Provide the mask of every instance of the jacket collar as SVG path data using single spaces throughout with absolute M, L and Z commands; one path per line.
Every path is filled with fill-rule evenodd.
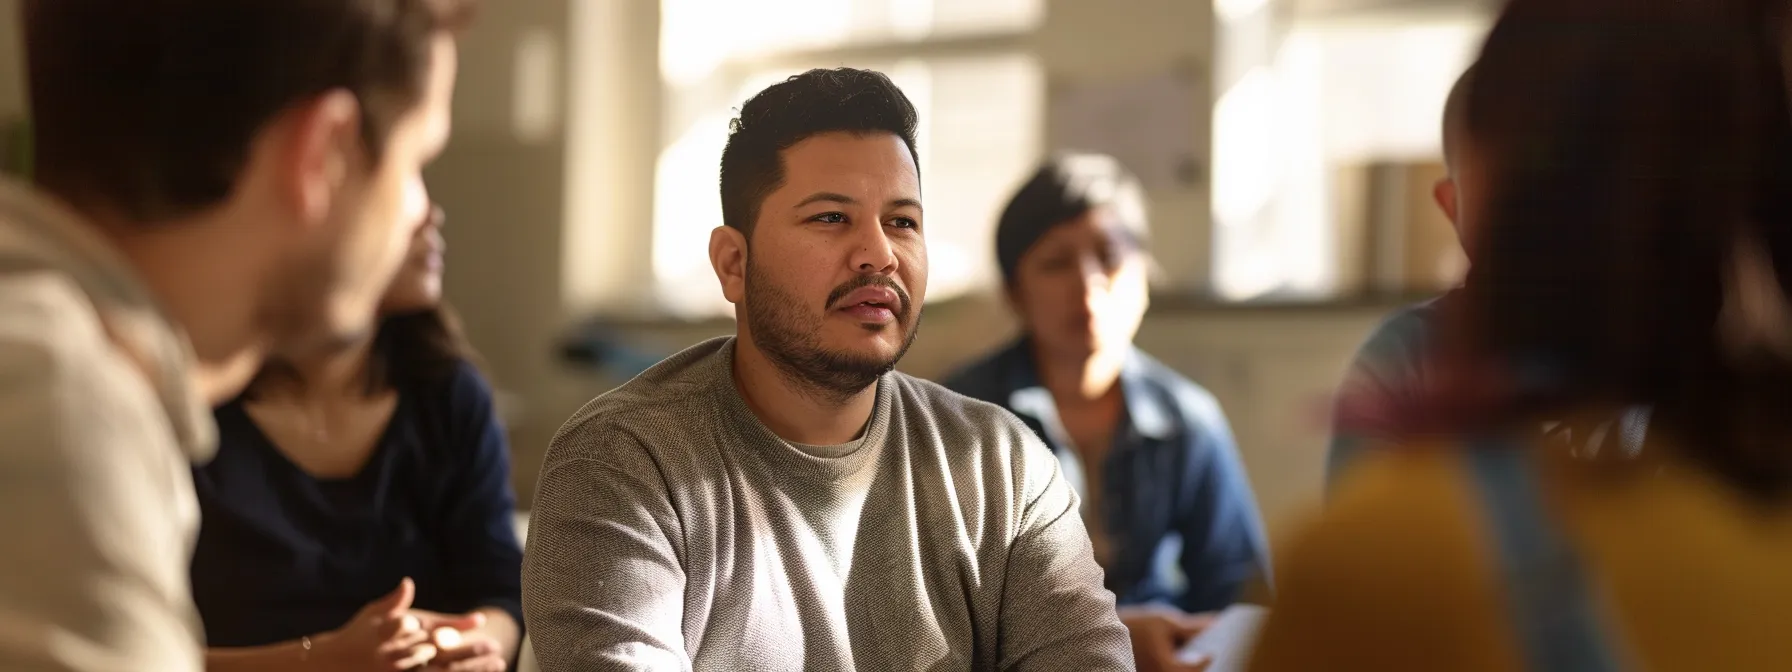
M 1126 410 L 1123 426 L 1145 438 L 1163 440 L 1170 438 L 1176 430 L 1174 409 L 1166 407 L 1172 401 L 1158 391 L 1152 381 L 1159 375 L 1157 363 L 1135 347 L 1130 346 L 1119 377 Z M 1057 426 L 1058 416 L 1052 394 L 1041 384 L 1033 355 L 1033 346 L 1030 338 L 1022 337 L 1000 354 L 1004 387 L 1008 392 L 1007 405 L 1013 412 L 1033 419 L 1049 427 Z

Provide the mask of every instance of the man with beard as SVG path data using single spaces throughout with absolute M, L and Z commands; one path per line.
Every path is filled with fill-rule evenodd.
M 915 336 L 926 288 L 927 260 L 915 144 L 916 112 L 902 92 L 880 73 L 839 69 L 810 71 L 773 86 L 744 103 L 723 156 L 720 179 L 725 224 L 713 232 L 708 252 L 727 299 L 737 306 L 738 335 L 695 345 L 588 405 L 562 428 L 545 459 L 523 573 L 525 614 L 543 670 L 1129 670 L 1132 665 L 1128 635 L 1102 582 L 1073 494 L 1050 452 L 1011 414 L 892 370 Z

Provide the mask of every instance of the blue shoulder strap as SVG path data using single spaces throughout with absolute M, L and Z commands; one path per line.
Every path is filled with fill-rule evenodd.
M 1578 558 L 1545 505 L 1534 452 L 1505 442 L 1484 442 L 1467 450 L 1468 465 L 1482 496 L 1483 507 L 1498 548 L 1500 570 L 1510 610 L 1509 616 L 1530 672 L 1616 672 L 1621 669 L 1607 633 L 1597 615 L 1596 604 Z

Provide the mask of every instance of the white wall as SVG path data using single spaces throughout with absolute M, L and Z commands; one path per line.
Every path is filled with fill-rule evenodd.
M 1187 75 L 1198 100 L 1212 99 L 1210 83 L 1213 16 L 1210 4 L 1199 0 L 1047 0 L 1046 20 L 1037 42 L 1047 75 L 1048 97 L 1057 97 L 1089 84 L 1176 72 Z M 1184 188 L 1152 189 L 1148 195 L 1153 223 L 1153 252 L 1168 273 L 1168 285 L 1184 291 L 1203 292 L 1209 288 L 1210 226 L 1209 195 L 1205 178 Z M 1201 105 L 1188 120 L 1196 154 L 1205 164 L 1212 127 L 1210 109 Z M 1048 104 L 1046 129 L 1055 126 L 1054 111 Z M 1047 148 L 1061 148 L 1061 138 L 1047 137 Z
M 657 142 L 657 4 L 651 0 L 532 0 L 486 3 L 474 28 L 461 42 L 462 70 L 455 101 L 456 127 L 452 145 L 428 174 L 431 192 L 448 212 L 449 259 L 445 282 L 448 298 L 464 316 L 468 334 L 485 357 L 489 375 L 517 401 L 512 419 L 517 484 L 528 500 L 541 454 L 559 423 L 588 398 L 580 376 L 558 365 L 554 349 L 567 324 L 597 305 L 625 305 L 635 292 L 634 279 L 645 280 L 652 173 Z M 518 95 L 545 101 L 552 109 L 547 128 L 518 128 Z M 549 54 L 545 73 L 518 66 L 525 49 Z M 529 92 L 542 83 L 550 90 Z
M 450 301 L 461 311 L 469 334 L 486 359 L 487 369 L 497 383 L 527 401 L 536 397 L 554 370 L 546 352 L 559 325 L 561 286 L 559 255 L 564 217 L 562 173 L 563 147 L 558 138 L 565 130 L 555 128 L 548 139 L 519 137 L 514 128 L 512 102 L 519 79 L 515 70 L 517 49 L 524 36 L 543 29 L 562 37 L 567 11 L 565 2 L 504 2 L 484 4 L 479 21 L 461 43 L 461 73 L 454 105 L 455 129 L 449 149 L 426 174 L 433 197 L 444 207 L 448 217 L 444 233 L 449 245 L 445 289 Z M 518 475 L 531 473 L 527 460 L 520 460 Z

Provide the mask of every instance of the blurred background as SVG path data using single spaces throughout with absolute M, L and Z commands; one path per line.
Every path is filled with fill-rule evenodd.
M 932 273 L 923 333 L 900 368 L 933 378 L 1010 338 L 1013 329 L 997 287 L 992 233 L 999 209 L 1040 158 L 1059 148 L 1113 153 L 1141 176 L 1149 190 L 1155 254 L 1163 270 L 1138 345 L 1212 390 L 1226 407 L 1266 517 L 1272 520 L 1319 495 L 1330 394 L 1358 342 L 1386 311 L 1452 285 L 1465 268 L 1452 231 L 1431 202 L 1431 182 L 1441 175 L 1439 120 L 1445 93 L 1478 48 L 1495 6 L 1488 0 L 491 0 L 463 45 L 454 142 L 429 175 L 433 195 L 449 212 L 447 289 L 503 398 L 523 506 L 532 500 L 538 463 L 556 428 L 583 403 L 679 348 L 734 329 L 704 252 L 709 230 L 720 223 L 716 170 L 730 118 L 742 99 L 771 82 L 810 67 L 850 65 L 889 73 L 922 110 L 920 145 Z M 0 171 L 19 173 L 30 161 L 14 0 L 0 1 Z

